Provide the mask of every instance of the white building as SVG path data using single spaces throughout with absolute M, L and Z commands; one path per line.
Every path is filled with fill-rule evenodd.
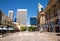
M 9 11 L 8 13 L 8 17 L 12 20 L 13 20 L 13 16 L 14 12 L 13 11 Z
M 38 12 L 40 12 L 42 8 L 44 8 L 39 2 L 38 4 Z
M 17 9 L 17 22 L 21 25 L 27 25 L 27 9 Z

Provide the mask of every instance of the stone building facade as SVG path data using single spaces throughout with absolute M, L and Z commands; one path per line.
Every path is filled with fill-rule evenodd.
M 46 20 L 46 24 L 48 25 L 48 32 L 60 32 L 60 0 L 49 0 L 49 1 L 45 10 L 46 15 L 45 13 Z
M 43 30 L 41 31 L 46 30 L 44 28 L 46 27 L 43 27 L 45 23 L 45 13 L 46 12 L 42 11 L 38 13 L 37 18 L 37 22 L 38 30 L 40 31 Z
M 2 33 L 11 32 L 9 31 L 15 32 L 13 31 L 17 28 L 15 24 L 13 24 L 11 19 L 9 19 L 9 17 L 4 14 L 3 13 L 0 9 L 0 33 Z

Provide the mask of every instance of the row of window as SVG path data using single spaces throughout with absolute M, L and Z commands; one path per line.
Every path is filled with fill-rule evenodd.
M 59 9 L 60 5 L 60 1 L 59 0 L 57 1 L 56 2 L 46 13 L 46 20 L 48 20 L 59 15 L 56 13 L 57 9 Z

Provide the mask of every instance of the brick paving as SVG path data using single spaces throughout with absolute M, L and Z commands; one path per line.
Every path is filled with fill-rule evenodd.
M 44 32 L 46 33 L 42 32 L 44 33 L 34 32 L 18 32 L 16 33 L 15 33 L 9 36 L 3 37 L 5 38 L 0 38 L 0 41 L 60 41 L 60 36 L 56 36 L 55 34 L 48 33 Z

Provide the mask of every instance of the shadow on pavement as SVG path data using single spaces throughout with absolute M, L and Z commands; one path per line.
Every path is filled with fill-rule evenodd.
M 60 36 L 60 34 L 55 34 L 58 36 Z

